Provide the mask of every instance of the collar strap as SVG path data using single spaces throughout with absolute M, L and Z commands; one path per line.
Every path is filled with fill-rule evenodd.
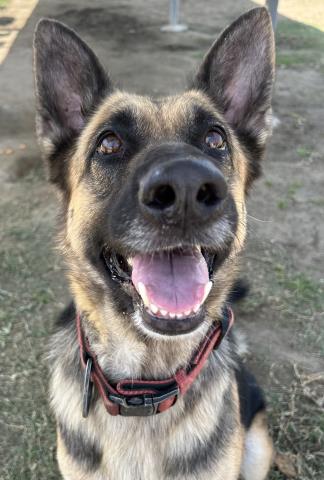
M 163 412 L 175 404 L 179 395 L 184 395 L 197 377 L 205 364 L 211 352 L 217 348 L 230 329 L 234 321 L 233 311 L 229 307 L 225 307 L 222 321 L 213 324 L 192 359 L 187 368 L 180 368 L 173 377 L 162 380 L 122 380 L 115 384 L 110 383 L 101 368 L 96 357 L 91 351 L 88 339 L 83 334 L 81 323 L 81 315 L 77 313 L 76 322 L 81 362 L 84 372 L 82 415 L 86 418 L 89 412 L 94 384 L 101 397 L 107 412 L 112 415 L 135 416 L 149 416 Z

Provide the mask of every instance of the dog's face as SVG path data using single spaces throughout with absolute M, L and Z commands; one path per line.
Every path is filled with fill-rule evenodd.
M 69 268 L 69 275 L 78 308 L 88 314 L 99 332 L 123 331 L 130 327 L 149 336 L 171 336 L 197 331 L 220 311 L 233 281 L 237 257 L 245 238 L 245 196 L 252 181 L 258 174 L 269 126 L 271 88 L 273 79 L 274 52 L 272 28 L 267 10 L 261 8 L 253 10 L 242 16 L 225 31 L 207 54 L 189 90 L 178 96 L 156 100 L 116 91 L 91 50 L 71 30 L 56 21 L 42 20 L 38 25 L 35 36 L 35 59 L 37 102 L 37 126 L 39 138 L 48 162 L 50 178 L 61 192 L 63 211 L 61 243 Z

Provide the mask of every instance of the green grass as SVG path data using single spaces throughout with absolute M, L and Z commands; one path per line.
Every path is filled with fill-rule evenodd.
M 299 146 L 296 151 L 299 156 L 304 159 L 305 159 L 309 158 L 312 153 L 313 152 L 311 148 L 303 146 Z
M 291 67 L 304 65 L 308 63 L 316 63 L 317 56 L 310 57 L 308 51 L 286 52 L 279 51 L 276 56 L 276 62 L 277 66 Z
M 304 314 L 311 313 L 315 310 L 324 310 L 324 291 L 322 285 L 314 281 L 302 272 L 295 272 L 287 271 L 287 267 L 282 264 L 277 264 L 275 267 L 276 277 L 279 287 L 283 289 L 282 293 L 296 309 L 304 307 Z
M 277 207 L 281 210 L 286 210 L 288 208 L 288 204 L 287 200 L 279 200 L 277 203 Z
M 278 48 L 286 48 L 288 46 L 295 49 L 303 49 L 312 51 L 315 50 L 321 50 L 324 45 L 324 33 L 317 28 L 287 19 L 282 18 L 278 21 L 276 33 L 276 42 Z
M 0 357 L 1 367 L 0 426 L 2 434 L 0 438 L 0 448 L 1 480 L 38 480 L 42 478 L 54 480 L 59 479 L 55 459 L 55 428 L 48 404 L 48 376 L 46 363 L 43 357 L 56 313 L 66 294 L 57 265 L 57 257 L 52 253 L 53 237 L 53 214 L 50 207 L 46 216 L 40 213 L 48 201 L 43 198 L 44 206 L 40 207 L 40 197 L 35 201 L 35 193 L 40 191 L 44 183 L 36 171 L 18 183 L 20 188 L 16 192 L 16 203 L 7 201 L 5 196 L 1 198 L 0 223 L 5 228 L 1 231 L 0 254 Z M 45 190 L 44 195 L 48 198 L 48 194 Z
M 276 62 L 278 66 L 295 67 L 321 65 L 324 58 L 324 33 L 317 29 L 310 26 L 306 25 L 286 19 L 280 19 L 277 26 L 276 39 L 277 51 Z
M 291 198 L 294 198 L 296 193 L 302 186 L 302 182 L 298 181 L 296 181 L 288 185 L 287 191 L 287 195 Z
M 291 204 L 295 202 L 296 200 L 296 195 L 299 190 L 303 186 L 302 182 L 298 181 L 295 181 L 290 184 L 288 184 L 285 193 L 285 198 L 280 199 L 277 201 L 277 205 L 278 209 L 283 210 L 287 210 Z

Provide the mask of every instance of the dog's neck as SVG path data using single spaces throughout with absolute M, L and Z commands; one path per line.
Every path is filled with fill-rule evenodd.
M 195 351 L 204 338 L 210 327 L 212 320 L 204 322 L 200 328 L 195 332 L 185 336 L 153 338 L 138 331 L 134 324 L 134 319 L 129 317 L 129 328 L 124 328 L 121 332 L 112 329 L 108 330 L 106 335 L 100 336 L 89 322 L 86 316 L 84 316 L 83 326 L 85 333 L 88 338 L 93 352 L 97 357 L 99 363 L 103 371 L 109 376 L 110 380 L 115 381 L 127 378 L 157 379 L 162 378 L 166 378 L 175 374 L 178 369 L 187 365 L 190 361 Z

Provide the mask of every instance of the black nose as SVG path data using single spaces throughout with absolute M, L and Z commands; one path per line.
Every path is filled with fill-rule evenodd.
M 220 170 L 210 161 L 206 159 L 181 159 L 170 161 L 160 165 L 152 167 L 140 182 L 139 199 L 142 209 L 157 220 L 182 223 L 188 221 L 204 223 L 215 218 L 221 214 L 225 198 L 227 194 L 227 185 L 224 177 Z

